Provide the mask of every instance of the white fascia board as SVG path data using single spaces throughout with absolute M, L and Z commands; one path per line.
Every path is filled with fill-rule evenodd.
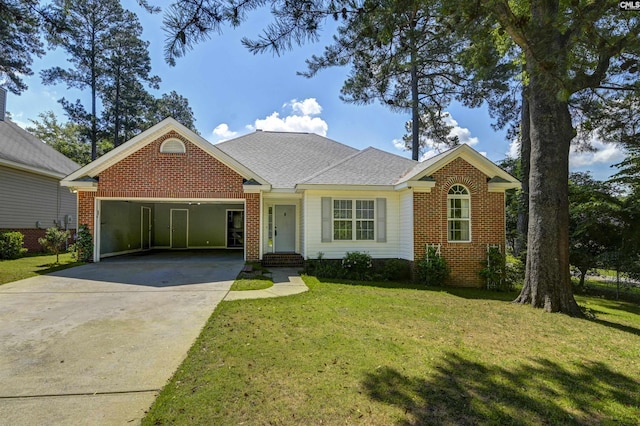
M 394 190 L 401 190 L 412 189 L 416 192 L 431 192 L 431 189 L 436 186 L 436 181 L 406 181 L 395 186 Z
M 253 193 L 270 192 L 271 190 L 271 185 L 257 185 L 253 184 L 255 185 L 243 185 L 243 191 L 246 193 Z
M 488 192 L 503 192 L 510 189 L 520 189 L 521 187 L 521 183 L 519 182 L 499 182 L 491 183 L 492 182 L 488 183 Z
M 52 171 L 38 168 L 31 166 L 26 165 L 8 160 L 4 159 L 0 159 L 0 164 L 15 169 L 29 172 L 51 178 L 61 179 L 65 177 L 64 173 L 59 173 Z

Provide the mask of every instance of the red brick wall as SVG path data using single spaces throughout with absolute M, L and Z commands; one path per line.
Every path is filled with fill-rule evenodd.
M 500 244 L 503 250 L 505 245 L 505 233 L 504 192 L 493 193 L 488 192 L 487 176 L 460 157 L 435 173 L 436 185 L 430 193 L 414 193 L 414 251 L 416 261 L 424 255 L 426 244 L 441 244 L 441 252 L 451 269 L 451 285 L 480 287 L 485 285 L 477 273 L 483 268 L 481 262 L 486 259 L 487 244 Z M 471 242 L 448 242 L 447 227 L 447 194 L 453 184 L 462 184 L 470 190 L 471 208 Z
M 23 247 L 28 249 L 29 252 L 40 252 L 44 250 L 37 239 L 44 237 L 47 229 L 29 228 L 20 228 L 18 229 L 0 229 L 0 232 L 18 232 L 22 233 L 24 237 L 23 242 Z M 75 229 L 69 229 L 70 235 L 68 242 L 68 244 L 73 244 L 74 240 L 73 237 L 75 234 Z
M 78 203 L 79 213 L 78 224 L 88 224 L 93 235 L 94 197 L 153 198 L 170 198 L 194 200 L 200 198 L 223 198 L 246 199 L 245 216 L 247 223 L 247 234 L 245 238 L 247 260 L 254 261 L 259 259 L 259 194 L 244 194 L 242 185 L 244 178 L 233 170 L 175 132 L 169 132 L 105 170 L 99 174 L 98 191 L 94 193 L 86 192 L 80 193 Z M 186 154 L 160 153 L 160 144 L 170 138 L 176 138 L 183 141 L 186 147 Z

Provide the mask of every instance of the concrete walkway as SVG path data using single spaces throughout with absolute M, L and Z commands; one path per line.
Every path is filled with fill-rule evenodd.
M 309 290 L 298 273 L 298 269 L 294 268 L 283 268 L 285 267 L 275 268 L 273 267 L 268 269 L 272 272 L 273 286 L 266 289 L 259 290 L 239 291 L 230 291 L 224 299 L 225 301 L 236 300 L 242 300 L 266 298 L 279 297 L 299 294 Z

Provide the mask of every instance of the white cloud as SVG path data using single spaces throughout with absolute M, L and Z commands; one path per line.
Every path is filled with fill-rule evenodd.
M 392 143 L 396 149 L 403 151 L 406 150 L 406 146 L 404 140 L 400 139 L 394 139 L 393 138 Z
M 301 101 L 294 99 L 282 105 L 282 109 L 291 111 L 288 115 L 282 116 L 280 112 L 275 111 L 264 118 L 257 119 L 251 124 L 244 125 L 245 130 L 237 131 L 231 130 L 226 123 L 221 123 L 213 130 L 210 140 L 213 143 L 218 143 L 257 129 L 267 131 L 297 132 L 314 133 L 318 134 L 322 136 L 326 136 L 328 129 L 328 124 L 321 118 L 317 116 L 322 112 L 322 108 L 315 98 L 308 98 Z
M 322 112 L 322 108 L 319 104 L 315 98 L 308 98 L 302 101 L 299 101 L 296 99 L 291 100 L 289 103 L 283 106 L 290 106 L 293 112 L 299 114 L 303 116 L 318 115 Z
M 577 152 L 573 146 L 570 152 L 570 168 L 576 168 L 598 165 L 608 165 L 620 162 L 625 158 L 625 153 L 622 147 L 614 143 L 605 143 L 597 139 L 590 142 L 595 150 L 594 152 Z
M 259 119 L 255 120 L 253 127 L 257 129 L 268 131 L 301 132 L 315 133 L 326 137 L 328 125 L 324 120 L 319 117 L 312 117 L 309 115 L 291 115 L 283 117 L 282 118 L 278 112 L 273 112 L 271 115 L 263 119 Z
M 476 145 L 480 140 L 476 137 L 472 137 L 469 129 L 467 128 L 460 127 L 455 119 L 452 118 L 450 114 L 448 114 L 444 121 L 448 125 L 453 127 L 448 136 L 458 136 L 460 144 L 467 144 L 471 146 Z
M 520 143 L 518 139 L 515 139 L 510 142 L 509 148 L 507 152 L 507 156 L 511 158 L 519 158 L 520 156 Z
M 226 123 L 222 123 L 217 126 L 214 129 L 211 136 L 216 142 L 221 142 L 232 138 L 239 134 L 238 132 L 230 130 L 228 125 Z

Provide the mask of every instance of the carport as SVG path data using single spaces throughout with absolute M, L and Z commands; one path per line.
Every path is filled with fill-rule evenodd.
M 151 250 L 174 250 L 215 249 L 244 250 L 245 222 L 244 218 L 245 206 L 245 199 L 202 200 L 130 199 L 96 198 L 96 214 L 95 219 L 97 259 Z

